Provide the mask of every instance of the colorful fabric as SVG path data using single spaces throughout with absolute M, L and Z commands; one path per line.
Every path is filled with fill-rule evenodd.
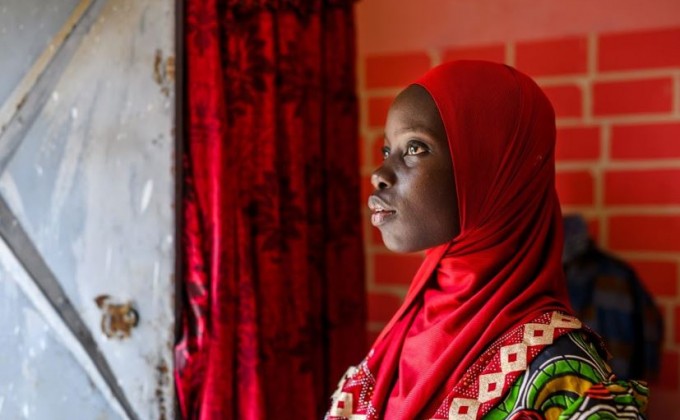
M 595 345 L 590 340 L 593 336 L 584 329 L 578 319 L 558 312 L 553 312 L 541 316 L 511 331 L 492 344 L 450 392 L 430 419 L 434 420 L 505 419 L 578 419 L 641 418 L 646 408 L 648 392 L 645 383 L 616 381 L 609 367 L 601 358 L 602 344 Z M 352 419 L 369 420 L 382 418 L 371 402 L 376 380 L 369 367 L 371 354 L 358 367 L 349 369 L 339 384 L 326 420 Z
M 503 401 L 482 417 L 487 420 L 518 419 L 633 419 L 642 418 L 647 406 L 648 389 L 644 383 L 635 381 L 617 381 L 610 368 L 603 360 L 596 346 L 589 340 L 589 336 L 580 331 L 566 334 L 558 339 L 535 358 L 526 371 L 515 382 Z
M 571 303 L 578 317 L 602 337 L 612 355 L 609 362 L 618 378 L 623 379 L 652 379 L 658 376 L 660 365 L 663 334 L 663 318 L 653 299 L 631 266 L 625 262 L 599 249 L 589 237 L 585 221 L 577 215 L 571 215 L 564 218 L 565 232 L 564 266 Z
M 375 380 L 369 406 L 380 416 L 391 419 L 411 419 L 433 416 L 451 389 L 458 386 L 469 370 L 498 338 L 531 320 L 551 311 L 569 312 L 568 299 L 561 265 L 562 228 L 560 208 L 555 189 L 554 159 L 555 133 L 554 112 L 546 96 L 530 78 L 507 66 L 479 61 L 461 61 L 445 64 L 433 69 L 416 82 L 429 92 L 437 106 L 445 127 L 454 167 L 461 231 L 451 242 L 428 250 L 424 262 L 416 274 L 404 303 L 378 338 L 366 363 L 366 370 Z

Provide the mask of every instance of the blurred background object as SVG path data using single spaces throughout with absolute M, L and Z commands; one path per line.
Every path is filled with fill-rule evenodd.
M 601 336 L 612 356 L 609 362 L 617 376 L 622 379 L 642 379 L 653 382 L 658 378 L 661 360 L 661 350 L 664 330 L 662 316 L 654 300 L 632 267 L 627 263 L 600 249 L 590 237 L 585 220 L 580 215 L 572 214 L 564 217 L 565 245 L 563 251 L 563 263 L 572 307 L 581 320 Z

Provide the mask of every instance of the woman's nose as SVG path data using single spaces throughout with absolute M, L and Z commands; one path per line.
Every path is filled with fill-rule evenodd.
M 382 165 L 375 170 L 372 174 L 371 178 L 371 182 L 373 186 L 376 190 L 383 190 L 391 187 L 394 183 L 394 175 L 390 173 L 389 169 L 384 165 Z

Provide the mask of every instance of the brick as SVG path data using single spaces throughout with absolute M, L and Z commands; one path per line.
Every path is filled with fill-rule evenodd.
M 599 116 L 644 113 L 663 113 L 672 111 L 672 95 L 673 85 L 671 77 L 651 79 L 627 81 L 597 82 L 593 87 L 593 108 L 594 114 Z
M 359 203 L 362 207 L 360 208 L 366 208 L 368 200 L 369 195 L 375 190 L 370 180 L 370 176 L 362 176 L 360 189 L 361 197 L 361 202 Z
M 581 74 L 587 72 L 587 41 L 585 37 L 576 37 L 572 38 L 568 38 L 540 41 L 518 42 L 516 46 L 516 62 L 517 68 L 533 76 L 561 75 L 572 74 Z
M 660 389 L 657 385 L 657 381 L 652 378 L 649 380 L 650 388 L 650 394 L 651 396 L 648 403 L 646 417 L 648 419 L 658 419 L 673 418 L 668 414 L 676 412 L 678 397 L 677 392 Z
M 656 169 L 652 170 L 615 170 L 605 172 L 605 204 L 614 205 L 675 204 L 680 204 L 680 169 Z
M 371 225 L 371 237 L 374 245 L 384 245 L 384 243 L 382 239 L 382 235 L 379 229 Z
M 377 97 L 373 98 L 369 98 L 368 103 L 368 123 L 369 127 L 383 127 L 385 123 L 387 114 L 390 107 L 392 103 L 393 99 L 392 97 Z
M 672 215 L 651 215 L 627 216 L 610 216 L 609 221 L 609 231 L 608 244 L 613 250 L 628 251 L 647 251 L 670 252 L 680 252 L 680 216 Z
M 501 63 L 505 63 L 505 46 L 501 44 L 496 45 L 479 46 L 465 47 L 454 47 L 445 50 L 443 54 L 443 61 L 464 60 L 482 60 Z
M 367 161 L 366 148 L 366 142 L 363 136 L 360 135 L 359 138 L 358 146 L 359 156 L 360 167 L 363 167 L 371 163 Z
M 593 203 L 594 199 L 594 193 L 593 178 L 591 173 L 587 171 L 571 171 L 569 172 L 558 172 L 556 175 L 556 186 L 560 202 L 564 205 L 589 205 Z
M 390 293 L 386 293 L 368 292 L 368 322 L 378 322 L 387 323 L 398 309 L 402 302 L 402 298 Z
M 567 128 L 557 128 L 556 157 L 556 161 L 562 161 L 597 160 L 600 156 L 600 127 L 571 127 Z
M 680 344 L 680 306 L 675 306 L 674 311 L 673 318 L 674 316 L 674 340 L 676 344 Z
M 600 224 L 598 219 L 592 219 L 586 221 L 587 225 L 587 229 L 591 239 L 596 243 L 598 243 L 600 238 L 599 232 L 600 232 L 599 228 Z
M 597 219 L 586 219 L 586 224 L 588 233 L 591 239 L 597 243 L 599 238 L 599 220 Z M 570 213 L 566 212 L 564 214 L 565 218 Z
M 623 70 L 680 66 L 680 55 L 678 51 L 680 47 L 680 28 L 658 30 L 641 32 L 602 35 L 599 40 L 598 66 L 600 71 Z
M 675 297 L 678 292 L 677 282 L 678 278 L 678 264 L 668 261 L 642 260 L 628 260 L 644 284 L 653 296 L 660 296 Z
M 373 331 L 369 329 L 367 329 L 366 334 L 366 342 L 370 347 L 368 348 L 366 352 L 372 347 L 379 335 L 381 331 Z
M 383 135 L 374 139 L 372 147 L 372 158 L 371 165 L 376 168 L 382 164 L 383 160 L 383 152 L 382 150 L 384 146 L 384 140 Z
M 425 73 L 431 66 L 431 61 L 428 55 L 424 53 L 406 53 L 408 54 L 367 56 L 365 60 L 365 89 L 397 87 L 402 88 L 413 82 Z
M 676 390 L 679 388 L 680 368 L 680 358 L 677 352 L 669 349 L 662 352 L 660 374 L 658 384 L 660 389 L 672 390 Z
M 576 85 L 565 85 L 563 86 L 546 86 L 542 88 L 552 104 L 555 111 L 556 117 L 580 117 L 583 112 L 582 90 Z
M 423 260 L 422 256 L 415 254 L 374 254 L 374 278 L 376 284 L 389 285 L 409 285 L 412 279 Z
M 680 123 L 660 123 L 658 124 L 626 125 L 618 125 L 612 127 L 611 143 L 611 157 L 614 159 L 627 160 L 676 158 L 680 158 Z

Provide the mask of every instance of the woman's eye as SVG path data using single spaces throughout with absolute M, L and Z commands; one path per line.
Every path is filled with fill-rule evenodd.
M 382 153 L 383 159 L 387 159 L 389 157 L 390 149 L 386 146 L 382 148 Z
M 417 155 L 423 153 L 427 151 L 425 147 L 423 145 L 416 143 L 412 143 L 407 146 L 407 155 Z

